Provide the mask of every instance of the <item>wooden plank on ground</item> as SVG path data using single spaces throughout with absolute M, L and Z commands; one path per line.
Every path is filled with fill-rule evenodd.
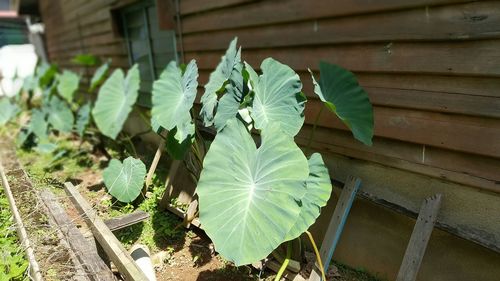
M 349 176 L 341 193 L 328 227 L 320 249 L 320 255 L 324 266 L 324 270 L 326 273 L 333 256 L 333 254 L 338 243 L 352 205 L 354 201 L 356 194 L 359 189 L 361 184 L 361 180 L 352 176 Z M 317 281 L 321 280 L 321 274 L 317 267 L 317 263 L 313 268 L 309 280 L 312 281 Z
M 95 248 L 88 241 L 76 227 L 62 207 L 61 207 L 53 193 L 48 190 L 43 190 L 40 194 L 41 197 L 48 209 L 52 217 L 65 237 L 70 247 L 74 252 L 77 258 L 84 268 L 86 274 L 91 280 L 100 281 L 116 280 L 116 279 L 111 270 L 106 265 L 99 256 Z
M 139 210 L 129 214 L 123 215 L 118 217 L 109 219 L 104 221 L 104 222 L 111 231 L 116 231 L 143 221 L 149 218 L 149 214 L 148 213 L 141 210 Z
M 421 207 L 419 214 L 408 245 L 396 281 L 415 281 L 431 235 L 437 218 L 441 202 L 441 194 L 437 194 L 424 200 Z
M 106 225 L 99 217 L 89 204 L 76 189 L 71 183 L 67 182 L 65 184 L 65 189 L 71 200 L 86 222 L 89 226 L 94 236 L 105 252 L 126 280 L 135 281 L 149 281 L 145 275 L 139 268 L 135 262 L 122 245 Z

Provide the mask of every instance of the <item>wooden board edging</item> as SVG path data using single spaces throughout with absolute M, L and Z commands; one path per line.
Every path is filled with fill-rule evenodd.
M 130 255 L 106 225 L 99 217 L 89 204 L 70 182 L 65 182 L 65 190 L 73 203 L 90 228 L 94 236 L 110 259 L 115 265 L 126 280 L 133 281 L 148 281 L 148 279 L 140 269 Z

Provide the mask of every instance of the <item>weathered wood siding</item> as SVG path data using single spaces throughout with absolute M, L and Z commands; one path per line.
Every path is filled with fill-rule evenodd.
M 422 199 L 435 193 L 445 191 L 442 222 L 454 227 L 467 238 L 474 235 L 487 239 L 482 243 L 500 247 L 500 224 L 483 215 L 498 209 L 494 203 L 500 197 L 500 1 L 440 0 L 336 0 L 218 0 L 179 0 L 180 22 L 177 44 L 186 59 L 196 58 L 200 69 L 200 86 L 205 84 L 231 39 L 237 35 L 243 48 L 243 58 L 257 68 L 264 58 L 271 56 L 289 65 L 300 74 L 309 100 L 306 109 L 306 125 L 296 139 L 304 145 L 311 129 L 311 124 L 321 104 L 313 94 L 311 80 L 306 68 L 317 71 L 320 60 L 336 63 L 354 72 L 367 91 L 374 106 L 375 120 L 375 135 L 373 147 L 364 146 L 352 138 L 351 134 L 338 119 L 324 112 L 319 120 L 319 127 L 313 146 L 328 155 L 357 159 L 366 165 L 350 170 L 362 173 L 366 184 L 370 182 L 365 167 L 388 167 L 386 171 L 403 171 L 414 176 L 391 180 L 405 191 L 398 194 L 397 187 L 389 190 L 379 183 L 374 190 L 382 199 L 415 211 Z M 46 27 L 47 46 L 50 58 L 62 67 L 75 67 L 69 61 L 75 54 L 88 53 L 112 59 L 114 67 L 128 67 L 127 51 L 123 40 L 117 33 L 111 10 L 138 1 L 128 0 L 41 0 L 41 11 Z M 409 178 L 423 178 L 430 178 L 426 187 L 409 192 Z M 171 20 L 175 21 L 175 2 L 165 5 L 169 0 L 158 0 Z M 343 173 L 342 167 L 332 172 L 334 178 Z M 330 157 L 329 166 L 335 169 L 334 157 Z M 472 201 L 470 193 L 477 194 Z

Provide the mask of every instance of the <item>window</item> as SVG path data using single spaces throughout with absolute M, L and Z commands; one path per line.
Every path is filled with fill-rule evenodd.
M 129 61 L 130 65 L 138 63 L 139 67 L 141 82 L 140 92 L 138 104 L 147 107 L 151 107 L 151 93 L 153 81 L 157 79 L 167 64 L 173 60 L 177 60 L 175 34 L 175 30 L 160 30 L 157 15 L 157 9 L 153 1 L 141 1 L 140 3 L 127 7 L 120 11 L 123 31 L 128 51 Z

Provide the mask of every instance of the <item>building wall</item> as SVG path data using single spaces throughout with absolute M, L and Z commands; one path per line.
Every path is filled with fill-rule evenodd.
M 424 198 L 438 192 L 444 195 L 439 225 L 448 232 L 478 243 L 498 252 L 500 248 L 500 84 L 500 1 L 432 0 L 357 0 L 316 0 L 312 1 L 294 0 L 227 0 L 217 1 L 181 0 L 179 4 L 178 49 L 186 60 L 196 58 L 200 71 L 200 85 L 205 84 L 231 39 L 237 35 L 243 48 L 243 58 L 255 67 L 266 57 L 271 56 L 289 65 L 300 74 L 309 100 L 306 109 L 306 124 L 297 138 L 298 142 L 304 144 L 321 103 L 314 97 L 307 67 L 317 72 L 319 60 L 336 63 L 353 71 L 367 91 L 374 106 L 375 120 L 374 147 L 367 147 L 354 140 L 343 124 L 331 115 L 322 113 L 313 147 L 327 155 L 332 178 L 343 181 L 349 173 L 362 178 L 364 195 L 374 201 L 415 213 Z M 69 61 L 74 55 L 84 52 L 112 59 L 115 67 L 128 67 L 127 52 L 123 40 L 116 31 L 112 10 L 133 2 L 122 0 L 84 1 L 42 0 L 39 5 L 46 25 L 48 52 L 51 60 L 63 67 L 74 67 Z M 341 249 L 355 246 L 361 250 L 369 241 L 356 242 L 349 240 L 340 244 L 339 254 L 345 260 L 365 262 L 355 250 L 347 258 Z M 168 0 L 158 0 L 165 8 L 165 16 L 175 21 L 175 3 Z M 316 229 L 320 237 L 332 208 L 328 207 Z M 396 222 L 392 230 L 391 225 L 379 218 L 386 232 L 403 230 Z M 366 220 L 357 220 L 357 228 L 368 227 L 376 231 Z M 468 257 L 476 261 L 483 260 L 478 249 Z M 499 262 L 498 254 L 492 254 L 491 262 Z M 457 275 L 458 280 L 472 280 Z

